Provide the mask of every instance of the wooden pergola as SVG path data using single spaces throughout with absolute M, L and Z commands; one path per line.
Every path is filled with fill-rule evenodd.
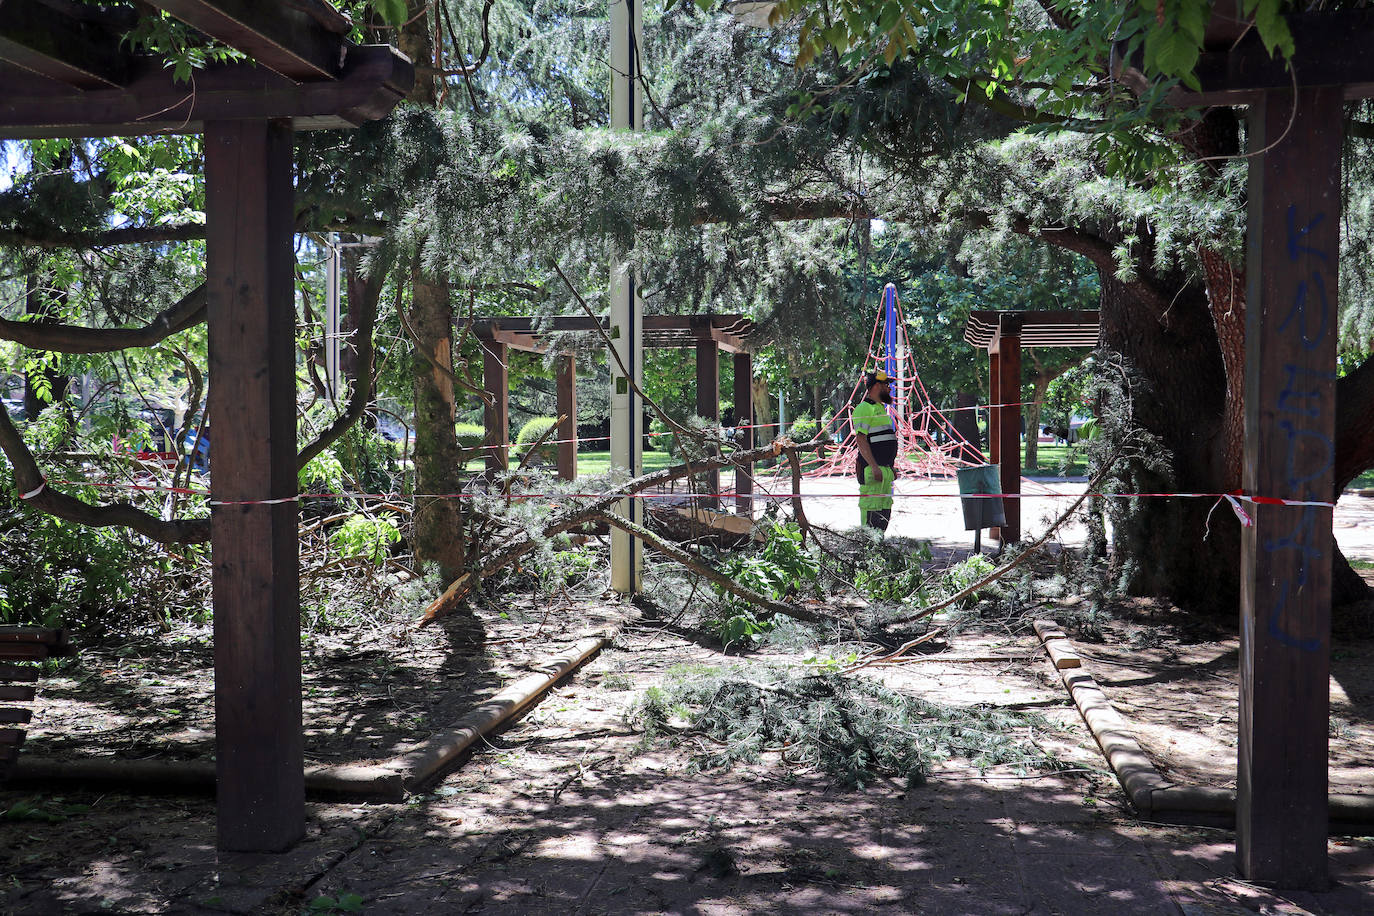
M 1008 311 L 976 310 L 971 312 L 964 333 L 965 340 L 976 348 L 987 351 L 989 360 L 989 461 L 998 465 L 1001 491 L 1006 494 L 1019 494 L 1022 469 L 1020 439 L 1022 421 L 1021 400 L 1021 352 L 1023 347 L 1096 347 L 1100 337 L 1099 311 L 1090 310 Z M 1019 541 L 1021 534 L 1020 499 L 1013 497 L 1004 502 L 1006 526 L 992 529 L 991 535 L 1003 543 Z
M 753 447 L 752 359 L 744 344 L 754 328 L 753 321 L 741 315 L 706 315 L 672 316 L 659 315 L 643 318 L 643 347 L 648 348 L 696 348 L 696 414 L 709 420 L 719 420 L 719 355 L 723 351 L 733 355 L 735 422 L 740 428 L 740 448 Z M 510 350 L 546 354 L 550 335 L 573 333 L 593 334 L 608 329 L 608 321 L 582 316 L 539 319 L 490 316 L 474 319 L 472 328 L 484 351 L 483 385 L 490 398 L 484 417 L 487 468 L 497 470 L 509 467 L 509 409 L 508 354 Z M 556 384 L 556 410 L 562 421 L 554 434 L 558 441 L 558 476 L 571 481 L 576 475 L 577 430 L 576 378 L 573 354 L 557 355 Z M 736 508 L 744 514 L 752 510 L 752 464 L 745 464 L 736 471 Z M 707 485 L 709 494 L 719 492 L 719 471 L 711 471 Z M 704 507 L 714 507 L 718 501 L 709 495 L 701 500 Z
M 352 23 L 323 0 L 295 0 L 288 4 L 232 0 L 147 0 L 147 5 L 162 10 L 252 59 L 198 70 L 193 84 L 178 83 L 160 59 L 132 53 L 122 38 L 140 14 L 130 6 L 110 9 L 54 0 L 6 0 L 0 11 L 0 138 L 102 137 L 170 132 L 204 134 L 209 377 L 216 391 L 209 410 L 215 445 L 211 500 L 219 847 L 228 851 L 280 851 L 294 844 L 305 832 L 300 658 L 295 386 L 293 140 L 295 130 L 349 128 L 387 114 L 414 83 L 408 58 L 389 46 L 353 46 L 346 37 Z

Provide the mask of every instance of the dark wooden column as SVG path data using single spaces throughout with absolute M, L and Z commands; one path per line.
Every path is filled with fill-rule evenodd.
M 205 130 L 208 337 L 212 452 L 212 580 L 214 611 L 218 841 L 221 850 L 278 851 L 291 847 L 304 834 L 304 800 L 298 581 L 298 503 L 262 504 L 297 496 L 296 449 L 292 130 L 288 122 L 207 122 Z
M 1249 148 L 1266 151 L 1250 160 L 1248 235 L 1244 489 L 1250 495 L 1325 502 L 1332 498 L 1333 480 L 1339 226 L 1341 193 L 1342 89 L 1337 87 L 1268 92 L 1250 109 Z M 1254 526 L 1243 529 L 1237 829 L 1238 866 L 1247 879 L 1290 887 L 1324 888 L 1327 882 L 1327 794 L 1332 512 L 1328 507 L 1253 505 Z
M 485 450 L 485 462 L 487 470 L 502 470 L 508 467 L 510 434 L 509 423 L 509 398 L 508 347 L 505 343 L 483 339 L 483 389 L 491 396 L 491 403 L 484 406 Z
M 696 344 L 696 415 L 708 420 L 719 421 L 719 344 L 713 339 L 699 339 Z M 710 494 L 718 493 L 720 489 L 720 475 L 718 471 L 710 471 L 706 476 L 704 484 Z M 719 506 L 719 499 L 713 495 L 701 499 L 700 503 L 703 507 L 714 509 Z
M 996 417 L 995 429 L 990 431 L 994 460 L 999 466 L 1001 492 L 1010 496 L 1004 500 L 1005 526 L 992 529 L 991 534 L 1004 544 L 1019 541 L 1021 536 L 1021 519 L 1019 494 L 1021 477 L 1021 346 L 1020 342 L 1021 320 L 1017 314 L 1002 314 L 989 351 L 996 358 L 991 362 L 992 377 L 996 379 L 993 413 Z
M 740 428 L 737 441 L 741 449 L 752 449 L 755 439 L 752 427 L 754 420 L 752 397 L 752 358 L 748 352 L 734 353 L 734 374 L 733 393 L 736 423 Z M 753 462 L 748 462 L 736 468 L 735 476 L 736 504 L 737 511 L 743 514 L 752 514 Z
M 558 475 L 561 479 L 572 480 L 577 477 L 577 404 L 575 358 L 572 353 L 557 357 L 556 400 L 556 410 L 558 415 L 565 418 L 560 424 L 555 434 L 559 441 L 557 452 L 557 463 Z
M 999 409 L 995 405 L 1002 404 L 1000 362 L 994 347 L 995 341 L 989 344 L 988 356 L 989 360 L 989 398 L 987 440 L 988 444 L 988 459 L 990 464 L 1000 464 L 1001 437 L 999 431 L 1001 416 Z

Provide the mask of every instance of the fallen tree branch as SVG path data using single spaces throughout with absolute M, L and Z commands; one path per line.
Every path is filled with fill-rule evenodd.
M 667 557 L 684 566 L 728 592 L 772 614 L 782 614 L 796 619 L 814 623 L 831 622 L 834 618 L 807 610 L 794 604 L 778 600 L 748 588 L 726 575 L 703 564 L 685 550 L 660 538 L 645 527 L 629 521 L 611 513 L 605 513 L 599 517 L 609 524 L 635 536 Z
M 883 626 L 890 627 L 905 624 L 933 615 L 975 593 L 1020 565 L 1042 548 L 1061 525 L 1074 515 L 1085 500 L 1094 493 L 1103 480 L 1110 474 L 1123 451 L 1123 447 L 1114 452 L 1103 468 L 1087 485 L 1084 492 L 1074 501 L 1070 507 L 1055 520 L 1041 537 L 1023 550 L 1015 559 L 945 600 L 917 612 L 887 621 Z
M 613 506 L 621 500 L 662 484 L 696 473 L 723 468 L 738 462 L 751 462 L 775 457 L 789 450 L 798 451 L 814 447 L 814 441 L 798 445 L 784 438 L 779 438 L 766 446 L 735 453 L 728 457 L 714 457 L 691 463 L 672 466 L 636 478 L 619 487 L 605 492 L 551 520 L 539 529 L 538 533 L 518 532 L 502 548 L 491 554 L 481 566 L 462 575 L 431 603 L 417 621 L 417 626 L 425 626 L 447 616 L 482 580 L 507 566 L 525 554 L 534 550 L 539 541 L 595 521 L 603 521 L 613 514 Z

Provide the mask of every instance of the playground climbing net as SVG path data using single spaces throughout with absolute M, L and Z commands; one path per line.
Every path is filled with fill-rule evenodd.
M 883 369 L 893 381 L 891 387 L 893 401 L 889 408 L 899 440 L 899 450 L 896 466 L 899 477 L 944 478 L 955 476 L 957 468 L 987 463 L 980 450 L 963 438 L 954 425 L 932 402 L 917 370 L 896 288 L 890 283 L 884 287 L 881 306 L 876 318 L 865 363 L 847 402 L 851 408 L 863 397 L 861 378 L 864 371 Z M 822 432 L 822 439 L 828 436 L 839 444 L 823 443 L 820 453 L 802 465 L 804 476 L 813 478 L 850 475 L 854 472 L 857 443 L 849 419 L 850 409 L 834 416 Z

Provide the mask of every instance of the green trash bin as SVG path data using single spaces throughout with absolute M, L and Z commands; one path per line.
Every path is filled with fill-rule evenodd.
M 979 496 L 975 494 L 995 494 L 1001 492 L 999 468 L 995 465 L 987 464 L 957 469 L 957 476 L 966 530 L 980 530 L 984 528 L 1001 527 L 1007 525 L 1002 497 Z

